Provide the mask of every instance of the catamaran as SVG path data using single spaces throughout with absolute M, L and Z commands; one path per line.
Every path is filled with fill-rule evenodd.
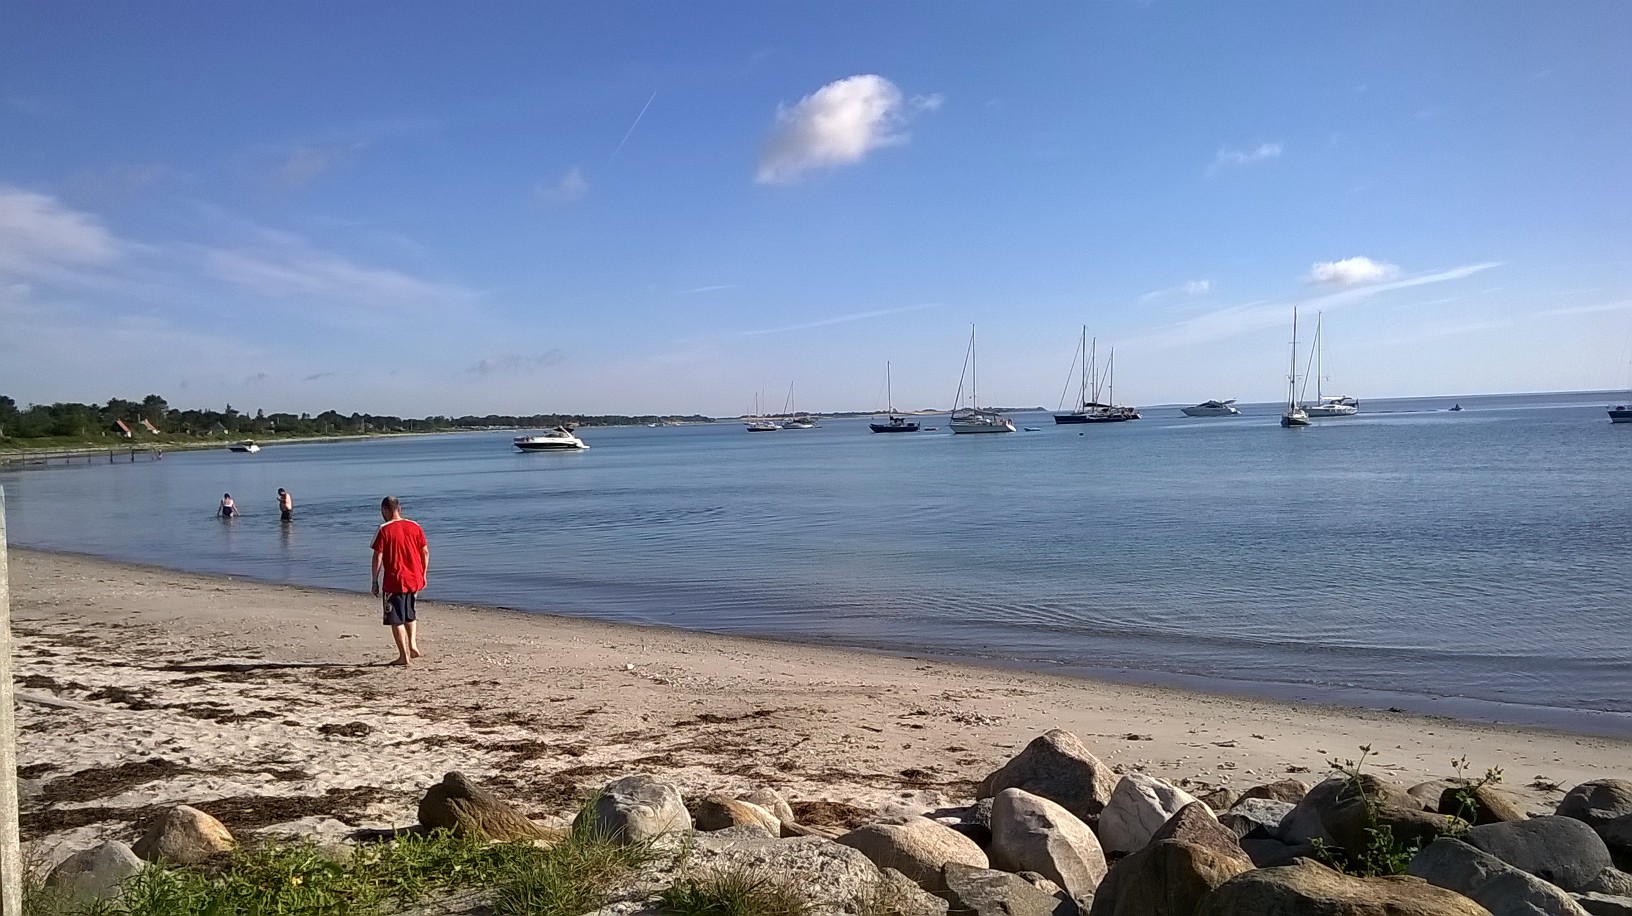
M 1358 399 L 1346 395 L 1324 396 L 1322 389 L 1323 376 L 1322 363 L 1322 335 L 1323 313 L 1317 311 L 1317 328 L 1313 345 L 1314 374 L 1317 390 L 1317 397 L 1314 403 L 1302 405 L 1310 418 L 1334 418 L 1355 416 L 1358 412 L 1360 404 Z
M 1290 347 L 1289 376 L 1289 388 L 1287 405 L 1280 419 L 1280 425 L 1284 428 L 1297 428 L 1310 426 L 1309 414 L 1297 403 L 1297 387 L 1298 375 L 1296 368 L 1298 354 L 1297 349 L 1297 309 L 1294 305 L 1292 341 Z
M 1011 433 L 1016 431 L 1013 422 L 995 411 L 984 410 L 978 406 L 975 363 L 976 343 L 975 328 L 972 324 L 970 341 L 954 407 L 949 420 L 949 426 L 952 432 L 958 434 L 989 433 Z M 969 381 L 970 407 L 961 407 L 965 378 Z
M 890 364 L 887 360 L 886 369 L 886 390 L 887 422 L 870 422 L 869 427 L 873 433 L 900 433 L 917 432 L 921 429 L 919 423 L 896 415 L 893 405 L 893 387 L 891 381 Z

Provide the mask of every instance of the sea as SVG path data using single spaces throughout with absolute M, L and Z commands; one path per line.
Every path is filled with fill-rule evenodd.
M 1011 414 L 1021 431 L 1011 435 L 950 435 L 943 416 L 922 419 L 934 432 L 870 435 L 865 419 L 827 419 L 816 429 L 749 434 L 737 421 L 674 427 L 585 428 L 582 453 L 518 453 L 506 431 L 267 445 L 255 456 L 211 450 L 1 472 L 12 543 L 175 569 L 358 592 L 358 616 L 370 619 L 369 548 L 382 495 L 395 494 L 432 543 L 431 599 L 808 643 L 1259 697 L 1385 709 L 1619 736 L 1632 735 L 1632 425 L 1612 425 L 1603 410 L 1612 393 L 1367 400 L 1359 416 L 1281 430 L 1276 405 L 1243 405 L 1239 418 L 1187 419 L 1175 407 L 1146 408 L 1140 422 L 1056 427 L 1046 411 Z M 222 493 L 231 492 L 243 515 L 227 522 L 212 516 Z M 276 488 L 294 494 L 295 521 L 279 523 Z

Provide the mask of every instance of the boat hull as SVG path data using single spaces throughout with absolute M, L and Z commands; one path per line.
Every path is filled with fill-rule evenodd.
M 912 433 L 920 431 L 921 427 L 917 422 L 896 424 L 888 423 L 870 423 L 869 427 L 872 433 Z
M 1632 406 L 1617 406 L 1609 409 L 1608 413 L 1612 423 L 1632 423 Z
M 546 443 L 515 443 L 515 447 L 523 452 L 573 451 L 587 449 L 588 445 L 579 440 L 574 439 L 570 442 L 561 441 Z
M 1280 425 L 1284 428 L 1301 428 L 1311 426 L 1310 421 L 1307 416 L 1299 414 L 1283 414 L 1280 419 Z
M 1345 405 L 1335 406 L 1313 406 L 1305 408 L 1307 415 L 1311 418 L 1340 418 L 1357 416 L 1358 408 Z
M 1006 425 L 968 424 L 955 424 L 948 424 L 952 432 L 958 434 L 1008 433 L 1012 433 L 1016 431 L 1012 423 Z
M 1233 407 L 1224 407 L 1214 408 L 1194 406 L 1180 409 L 1185 416 L 1194 417 L 1220 417 L 1240 415 L 1240 411 Z

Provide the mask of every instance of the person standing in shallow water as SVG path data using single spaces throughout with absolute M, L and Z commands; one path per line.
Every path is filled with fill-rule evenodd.
M 238 510 L 234 501 L 229 493 L 224 493 L 219 505 L 218 511 L 218 515 L 223 518 L 232 518 L 238 515 Z
M 293 503 L 292 496 L 283 488 L 279 488 L 277 492 L 279 513 L 281 521 L 286 522 L 292 521 L 293 515 Z
M 383 623 L 390 628 L 399 656 L 393 664 L 406 667 L 422 654 L 417 643 L 415 600 L 417 592 L 425 587 L 429 561 L 428 543 L 420 525 L 402 516 L 398 497 L 388 496 L 381 501 L 381 514 L 385 521 L 379 528 L 371 545 L 373 552 L 371 593 L 382 599 Z

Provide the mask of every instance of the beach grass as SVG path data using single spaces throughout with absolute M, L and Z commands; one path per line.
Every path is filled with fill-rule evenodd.
M 805 916 L 811 909 L 810 902 L 791 884 L 774 876 L 747 870 L 728 870 L 681 878 L 659 895 L 659 903 L 663 912 L 672 916 Z

